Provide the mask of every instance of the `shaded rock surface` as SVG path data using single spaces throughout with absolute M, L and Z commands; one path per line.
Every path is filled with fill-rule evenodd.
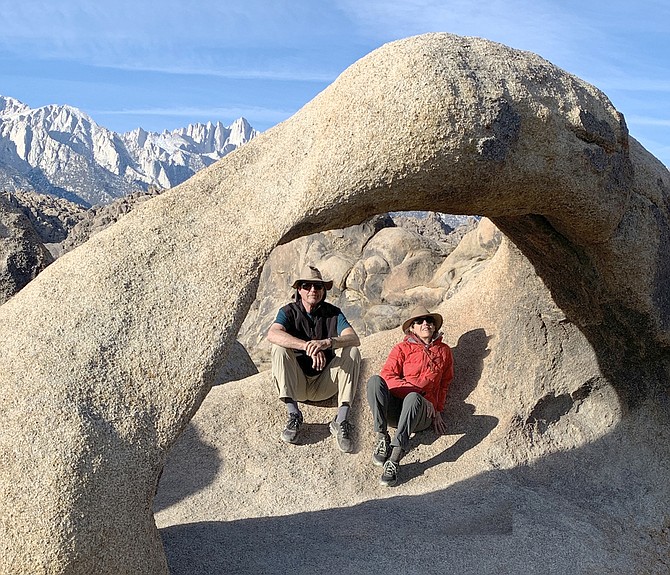
M 53 258 L 43 244 L 28 218 L 6 194 L 0 194 L 0 305 L 30 282 L 39 273 L 48 265 L 53 262 Z
M 72 229 L 82 219 L 86 216 L 88 210 L 82 206 L 64 199 L 24 190 L 19 190 L 12 192 L 6 192 L 6 196 L 13 207 L 21 210 L 28 218 L 44 245 L 57 244 L 64 241 Z
M 517 247 L 497 251 L 485 273 L 499 272 L 468 298 L 472 279 L 443 304 L 452 345 L 473 348 L 460 365 L 466 382 L 458 395 L 480 415 L 497 418 L 496 426 L 457 459 L 461 480 L 422 494 L 420 499 L 394 498 L 393 509 L 407 520 L 395 543 L 411 539 L 415 500 L 457 520 L 456 533 L 465 532 L 478 493 L 486 497 L 470 526 L 492 522 L 508 533 L 511 507 L 513 539 L 474 539 L 482 546 L 447 555 L 441 553 L 455 532 L 440 531 L 417 547 L 434 561 L 426 569 L 462 567 L 474 556 L 482 572 L 515 571 L 521 554 L 545 572 L 578 571 L 577 558 L 591 573 L 604 564 L 608 573 L 664 572 L 667 556 L 667 402 L 670 275 L 667 268 L 669 174 L 628 133 L 622 116 L 599 90 L 536 56 L 479 39 L 432 34 L 390 43 L 357 62 L 297 114 L 174 189 L 142 204 L 80 248 L 64 255 L 0 308 L 0 417 L 0 570 L 9 573 L 167 573 L 168 563 L 152 511 L 157 482 L 169 451 L 203 402 L 255 296 L 263 265 L 275 246 L 312 233 L 362 223 L 376 213 L 416 210 L 487 216 Z M 285 510 L 289 496 L 301 518 L 332 557 L 344 558 L 332 543 L 345 508 L 370 480 L 357 456 L 335 462 L 324 456 L 324 427 L 315 427 L 311 445 L 292 468 L 287 496 L 277 484 L 276 507 Z M 160 526 L 179 526 L 165 535 L 173 567 L 176 559 L 169 538 L 208 536 L 221 518 L 239 521 L 239 533 L 279 534 L 269 552 L 297 549 L 292 557 L 304 559 L 304 547 L 275 511 L 263 485 L 257 498 L 251 482 L 240 498 L 232 487 L 229 512 L 192 523 L 182 506 Z M 245 411 L 235 439 L 272 424 L 264 449 L 272 456 L 282 417 L 273 400 L 264 411 Z M 382 546 L 373 521 L 360 528 L 351 520 L 354 561 L 365 566 Z M 244 473 L 284 479 L 283 460 L 262 460 L 247 451 Z M 236 408 L 247 394 L 267 395 L 258 386 L 229 383 L 212 391 L 233 394 L 216 411 Z M 366 374 L 377 369 L 391 342 L 379 335 L 365 340 Z M 315 496 L 301 489 L 302 473 L 314 463 L 330 489 Z M 441 476 L 439 455 L 449 448 L 447 436 L 426 453 L 435 465 L 413 468 Z M 248 569 L 250 559 L 225 544 L 226 531 L 216 531 L 235 570 Z M 487 337 L 488 355 L 479 363 L 466 360 L 483 356 L 480 328 Z M 373 500 L 371 518 L 386 516 L 382 505 Z M 471 407 L 451 406 L 464 422 Z M 410 480 L 404 489 L 423 489 L 424 482 Z M 259 515 L 278 521 L 248 522 Z M 311 422 L 327 414 L 309 411 Z M 240 459 L 226 464 L 242 472 Z M 381 567 L 398 568 L 395 557 Z M 219 420 L 221 435 L 232 429 Z

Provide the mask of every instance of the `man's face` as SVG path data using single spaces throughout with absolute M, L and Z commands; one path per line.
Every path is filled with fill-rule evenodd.
M 300 286 L 300 295 L 303 302 L 306 302 L 313 306 L 320 302 L 325 297 L 325 291 L 323 282 L 313 281 L 315 282 L 302 282 Z

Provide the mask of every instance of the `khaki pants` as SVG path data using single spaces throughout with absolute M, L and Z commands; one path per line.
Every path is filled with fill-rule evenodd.
M 360 352 L 357 347 L 346 347 L 335 350 L 335 356 L 320 374 L 313 376 L 306 376 L 299 366 L 294 351 L 272 344 L 272 373 L 279 395 L 280 399 L 289 398 L 298 401 L 321 401 L 332 397 L 337 394 L 339 407 L 344 403 L 351 404 L 355 395 L 359 375 L 360 359 Z

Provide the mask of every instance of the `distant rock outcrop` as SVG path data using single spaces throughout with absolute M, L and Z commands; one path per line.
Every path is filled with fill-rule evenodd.
M 465 268 L 474 268 L 493 255 L 502 238 L 500 233 L 486 218 L 479 233 L 474 229 L 475 217 L 455 230 L 438 224 L 439 214 L 429 213 L 422 217 L 397 214 L 377 216 L 361 225 L 309 235 L 275 248 L 264 266 L 256 297 L 240 330 L 239 338 L 259 366 L 268 367 L 270 347 L 265 336 L 279 309 L 294 295 L 290 287 L 301 267 L 308 263 L 317 266 L 326 277 L 334 280 L 333 288 L 328 294 L 328 300 L 346 311 L 346 316 L 361 337 L 399 326 L 406 309 L 419 303 L 428 308 L 434 308 L 463 285 Z M 473 236 L 460 251 L 455 245 L 464 237 Z M 481 244 L 482 233 L 486 236 L 487 247 Z
M 28 218 L 14 203 L 7 194 L 0 194 L 0 304 L 3 303 L 27 284 L 48 265 L 53 262 L 53 258 L 49 252 L 44 246 Z
M 275 246 L 320 231 L 361 223 L 374 214 L 417 209 L 487 216 L 512 241 L 492 258 L 486 273 L 497 272 L 474 294 L 471 280 L 445 304 L 450 342 L 461 352 L 460 415 L 495 414 L 495 406 L 505 405 L 486 459 L 468 458 L 472 489 L 494 503 L 503 533 L 516 532 L 518 549 L 498 544 L 504 554 L 491 566 L 491 552 L 474 553 L 458 556 L 498 572 L 515 565 L 517 549 L 545 567 L 584 557 L 584 565 L 629 574 L 632 564 L 654 573 L 667 566 L 668 436 L 667 380 L 670 361 L 669 172 L 629 136 L 623 118 L 600 91 L 539 57 L 480 39 L 433 33 L 388 44 L 360 60 L 295 115 L 177 187 L 152 199 L 56 262 L 0 308 L 0 571 L 6 573 L 167 574 L 167 562 L 151 509 L 159 476 L 168 452 L 204 400 L 254 298 L 264 263 Z M 350 546 L 359 566 L 374 554 L 388 571 L 397 567 L 397 555 L 384 560 L 381 537 L 367 534 L 366 523 L 323 521 L 310 526 L 321 548 Z M 300 464 L 271 475 L 278 462 L 269 458 L 262 467 L 249 460 L 248 474 L 287 480 L 275 492 L 302 510 L 321 509 L 344 496 L 331 490 L 303 502 L 293 494 L 301 485 Z M 443 519 L 465 499 L 481 512 L 480 499 L 455 482 L 431 499 Z M 357 494 L 362 475 L 347 475 L 326 458 L 319 464 L 324 480 Z M 289 549 L 295 539 L 273 522 L 274 529 L 257 529 L 263 553 Z M 246 411 L 248 427 L 218 425 L 228 442 L 269 424 L 263 414 Z M 366 339 L 367 369 L 379 366 L 390 341 Z M 259 389 L 232 385 L 225 407 L 236 408 Z M 380 517 L 387 503 L 404 519 L 414 513 L 393 500 L 365 507 Z M 425 548 L 432 561 L 453 565 L 453 557 L 442 555 L 442 540 Z M 252 511 L 255 484 L 229 500 Z M 449 527 L 441 523 L 430 535 L 448 540 Z M 368 465 L 363 452 L 342 465 Z M 406 541 L 402 520 L 395 527 L 396 541 Z M 339 525 L 358 526 L 339 540 Z M 549 514 L 541 505 L 529 506 L 540 499 L 551 502 Z M 542 555 L 545 545 L 560 555 Z M 248 535 L 244 520 L 234 527 Z M 245 461 L 228 462 L 236 470 Z
M 88 210 L 79 204 L 60 198 L 23 190 L 18 190 L 14 192 L 6 192 L 5 196 L 10 205 L 24 213 L 42 241 L 55 257 L 59 255 L 61 250 L 59 244 L 65 241 L 71 231 L 80 221 L 88 217 Z

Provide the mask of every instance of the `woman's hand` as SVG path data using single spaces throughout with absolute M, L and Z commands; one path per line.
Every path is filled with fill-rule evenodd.
M 434 414 L 433 421 L 433 428 L 436 434 L 441 435 L 445 434 L 447 431 L 447 427 L 442 417 L 442 413 L 440 412 Z

